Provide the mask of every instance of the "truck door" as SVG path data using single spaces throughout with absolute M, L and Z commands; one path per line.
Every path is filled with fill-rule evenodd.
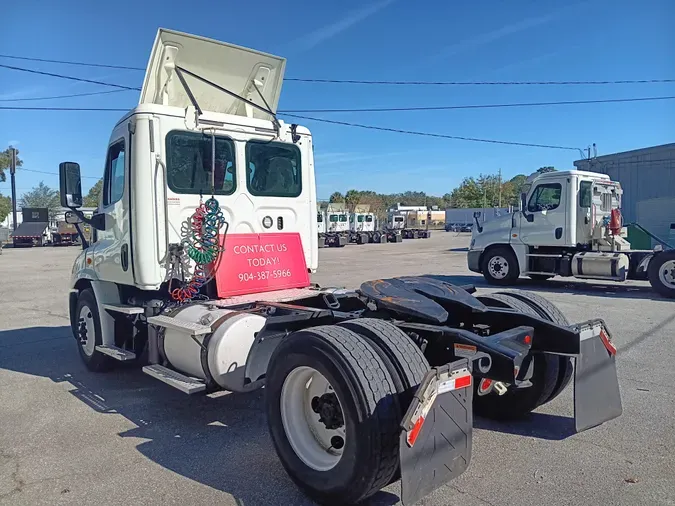
M 536 246 L 565 246 L 566 207 L 564 203 L 568 190 L 562 181 L 547 181 L 536 184 L 530 194 L 527 202 L 526 215 L 521 221 L 520 239 L 527 245 Z
M 130 236 L 129 180 L 130 162 L 127 126 L 126 122 L 113 132 L 112 141 L 108 149 L 104 173 L 100 212 L 106 214 L 106 229 L 97 232 L 98 240 L 94 247 L 94 267 L 102 280 L 116 282 L 121 284 L 134 285 L 131 257 Z

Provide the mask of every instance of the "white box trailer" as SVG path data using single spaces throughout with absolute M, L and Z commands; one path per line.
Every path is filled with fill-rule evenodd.
M 321 504 L 356 504 L 400 478 L 402 502 L 408 506 L 467 470 L 471 458 L 473 412 L 493 418 L 521 417 L 557 397 L 574 377 L 575 422 L 579 432 L 621 415 L 621 405 L 611 333 L 601 318 L 570 325 L 554 306 L 527 292 L 474 295 L 474 287 L 453 285 L 444 277 L 405 277 L 364 281 L 357 290 L 312 285 L 309 275 L 318 268 L 318 235 L 312 134 L 306 127 L 281 121 L 275 116 L 286 62 L 283 58 L 188 34 L 160 29 L 149 60 L 139 104 L 114 125 L 107 148 L 104 187 L 97 213 L 90 218 L 83 215 L 79 164 L 70 161 L 60 164 L 60 196 L 70 224 L 88 223 L 96 232 L 73 263 L 68 309 L 77 352 L 88 369 L 102 373 L 123 362 L 140 367 L 146 374 L 188 395 L 215 391 L 248 392 L 265 386 L 265 405 L 272 442 L 283 467 L 305 494 Z

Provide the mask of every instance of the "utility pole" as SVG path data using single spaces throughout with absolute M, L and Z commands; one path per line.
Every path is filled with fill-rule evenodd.
M 13 230 L 15 231 L 17 227 L 17 221 L 16 198 L 16 186 L 15 177 L 17 156 L 16 155 L 16 150 L 14 147 L 10 147 L 10 170 L 11 184 L 12 202 L 13 224 Z
M 499 201 L 498 206 L 501 210 L 502 204 L 502 187 L 501 172 L 501 168 L 499 168 Z

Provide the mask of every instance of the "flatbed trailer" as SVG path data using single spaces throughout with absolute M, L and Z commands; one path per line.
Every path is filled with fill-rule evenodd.
M 583 431 L 619 416 L 622 411 L 611 332 L 602 318 L 571 324 L 550 302 L 526 291 L 477 295 L 473 286 L 455 286 L 442 276 L 400 277 L 364 281 L 357 290 L 312 285 L 309 275 L 318 268 L 318 233 L 313 215 L 316 209 L 312 136 L 308 129 L 276 119 L 285 59 L 188 34 L 160 29 L 153 47 L 139 105 L 120 119 L 111 133 L 104 178 L 127 181 L 112 198 L 102 196 L 97 213 L 88 219 L 79 210 L 82 200 L 79 164 L 66 161 L 59 166 L 61 203 L 72 210 L 65 219 L 79 227 L 85 222 L 97 231 L 93 245 L 83 238 L 83 250 L 73 265 L 69 304 L 70 323 L 79 355 L 89 370 L 104 373 L 120 363 L 137 366 L 146 374 L 190 396 L 222 390 L 243 394 L 265 386 L 265 406 L 271 438 L 282 466 L 299 488 L 317 503 L 346 505 L 361 503 L 387 485 L 400 480 L 402 502 L 410 506 L 468 469 L 471 460 L 473 413 L 499 420 L 519 418 L 554 399 L 574 380 L 575 429 Z M 237 172 L 237 157 L 256 169 Z

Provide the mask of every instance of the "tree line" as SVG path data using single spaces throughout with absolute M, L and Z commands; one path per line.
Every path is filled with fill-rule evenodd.
M 18 200 L 17 213 L 24 207 L 48 208 L 50 217 L 54 216 L 60 207 L 60 194 L 59 190 L 53 188 L 40 181 L 40 183 L 27 192 L 23 193 Z M 102 178 L 91 188 L 83 200 L 84 207 L 98 207 L 99 197 L 102 187 Z M 10 147 L 4 151 L 0 152 L 0 182 L 5 182 L 10 169 Z M 10 196 L 5 196 L 0 191 L 0 222 L 4 221 L 8 215 L 12 213 L 12 201 Z M 18 170 L 24 164 L 19 155 L 19 150 L 17 149 L 17 159 L 16 164 Z
M 500 180 L 499 174 L 480 174 L 476 177 L 470 177 L 464 178 L 460 185 L 452 191 L 441 196 L 428 195 L 424 192 L 414 191 L 409 191 L 401 193 L 385 194 L 367 190 L 365 191 L 352 189 L 343 194 L 335 191 L 329 198 L 329 203 L 344 203 L 346 207 L 351 213 L 357 205 L 369 205 L 372 212 L 379 215 L 386 214 L 386 210 L 396 204 L 408 206 L 436 206 L 440 209 L 453 208 L 476 208 L 502 206 L 500 207 L 518 206 L 522 187 L 526 183 L 528 175 L 520 174 L 515 176 L 508 180 Z M 539 168 L 536 172 L 541 173 L 555 171 L 555 167 L 549 166 Z

